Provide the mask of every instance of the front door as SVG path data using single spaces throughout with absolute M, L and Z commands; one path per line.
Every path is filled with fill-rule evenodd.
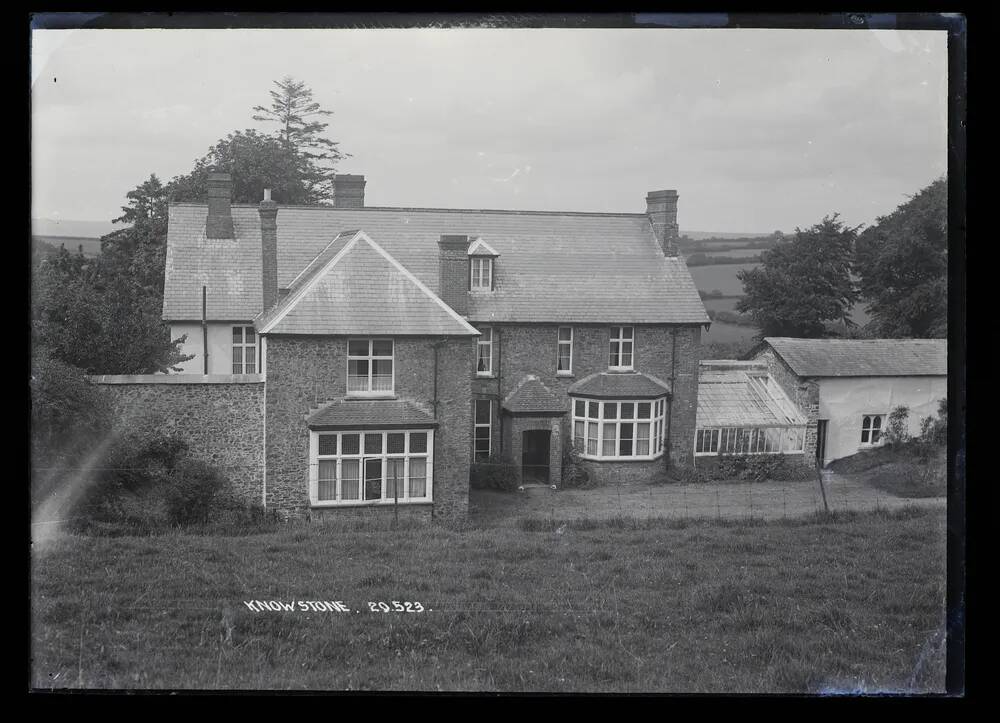
M 524 483 L 532 483 L 549 484 L 549 478 L 550 430 L 531 430 L 523 432 L 522 443 L 522 474 Z

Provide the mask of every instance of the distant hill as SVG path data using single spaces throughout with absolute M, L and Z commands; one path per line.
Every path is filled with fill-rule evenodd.
M 68 219 L 31 218 L 31 231 L 33 236 L 52 236 L 94 238 L 99 238 L 123 226 L 110 223 L 112 222 Z
M 63 244 L 69 252 L 76 252 L 81 246 L 84 256 L 95 257 L 101 253 L 100 238 L 69 236 L 33 235 L 31 239 L 33 250 L 42 253 L 54 252 Z
M 714 238 L 724 239 L 768 237 L 773 233 L 758 233 L 736 232 L 711 232 L 682 230 L 678 233 L 682 236 L 687 236 L 693 240 L 700 240 Z

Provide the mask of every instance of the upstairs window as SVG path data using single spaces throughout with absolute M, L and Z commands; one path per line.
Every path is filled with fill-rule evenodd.
M 392 339 L 350 339 L 348 343 L 348 372 L 347 393 L 355 395 L 391 395 L 394 390 L 394 344 Z
M 630 326 L 615 326 L 610 328 L 610 343 L 609 370 L 633 370 L 633 355 L 634 329 Z
M 572 374 L 573 339 L 573 331 L 572 327 L 558 327 L 557 375 L 568 375 Z
M 256 374 L 256 334 L 253 326 L 234 326 L 232 344 L 232 374 Z
M 477 375 L 488 376 L 492 375 L 492 327 L 485 327 L 481 329 L 481 334 L 477 342 L 477 356 L 476 371 Z
M 493 259 L 489 257 L 472 257 L 470 260 L 470 289 L 475 290 L 488 290 L 492 289 L 492 271 Z
M 861 446 L 874 446 L 879 444 L 882 440 L 882 432 L 885 420 L 885 415 L 865 415 L 862 419 Z

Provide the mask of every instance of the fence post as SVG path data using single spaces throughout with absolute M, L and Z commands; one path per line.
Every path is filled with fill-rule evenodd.
M 824 482 L 821 471 L 820 466 L 819 460 L 817 458 L 815 467 L 816 469 L 817 475 L 822 496 L 825 512 L 829 514 L 829 509 L 826 495 Z

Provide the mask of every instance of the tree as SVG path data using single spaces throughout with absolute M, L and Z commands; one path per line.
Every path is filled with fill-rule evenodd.
M 318 119 L 333 115 L 332 111 L 323 109 L 313 98 L 312 90 L 303 82 L 286 76 L 280 81 L 273 81 L 278 89 L 270 91 L 272 101 L 270 107 L 258 105 L 253 108 L 253 120 L 275 123 L 279 126 L 278 137 L 290 152 L 306 161 L 309 173 L 304 179 L 311 191 L 327 197 L 332 193 L 333 166 L 346 155 L 339 150 L 338 144 L 323 135 L 329 124 Z
M 853 246 L 857 229 L 844 226 L 835 214 L 808 229 L 796 228 L 794 236 L 784 238 L 771 249 L 762 251 L 760 267 L 739 271 L 738 276 L 743 283 L 745 295 L 736 305 L 737 311 L 750 313 L 764 336 L 818 337 L 828 335 L 825 322 L 838 320 L 851 327 L 848 315 L 857 298 L 851 277 Z
M 288 205 L 300 205 L 317 204 L 330 197 L 310 183 L 309 179 L 314 177 L 318 171 L 308 159 L 289 150 L 280 139 L 249 129 L 232 133 L 211 147 L 206 155 L 196 161 L 191 172 L 173 179 L 168 186 L 168 193 L 171 201 L 203 203 L 207 196 L 207 177 L 211 171 L 225 171 L 231 174 L 233 181 L 233 202 L 259 204 L 265 188 L 272 188 L 272 198 L 277 202 Z
M 909 338 L 943 337 L 947 335 L 947 183 L 945 178 L 940 178 L 922 190 L 888 216 L 878 218 L 875 225 L 865 230 L 857 239 L 856 272 L 860 280 L 860 294 L 869 304 L 867 310 L 872 317 L 870 328 L 879 336 Z

